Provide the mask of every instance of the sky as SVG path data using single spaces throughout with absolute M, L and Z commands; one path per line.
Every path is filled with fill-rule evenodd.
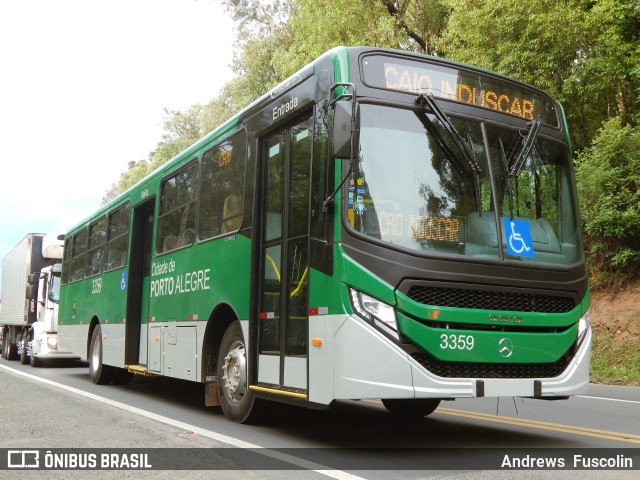
M 4 258 L 29 232 L 64 232 L 85 218 L 99 206 L 106 191 L 119 177 L 130 161 L 146 160 L 161 138 L 164 109 L 181 110 L 195 104 L 209 102 L 231 78 L 232 46 L 235 36 L 232 20 L 217 0 L 0 0 L 0 258 Z

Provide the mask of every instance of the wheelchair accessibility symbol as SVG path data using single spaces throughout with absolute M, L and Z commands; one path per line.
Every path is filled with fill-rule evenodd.
M 503 218 L 504 229 L 506 237 L 507 253 L 512 256 L 529 257 L 534 257 L 534 251 L 531 236 L 530 224 L 527 221 L 507 218 Z

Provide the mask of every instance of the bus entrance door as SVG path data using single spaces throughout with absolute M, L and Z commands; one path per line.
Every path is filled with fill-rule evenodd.
M 309 272 L 308 248 L 309 240 L 309 196 L 313 122 L 310 116 L 297 123 L 284 127 L 264 139 L 261 207 L 262 217 L 262 230 L 260 241 L 261 270 L 258 291 L 258 351 L 257 380 L 260 387 L 277 389 L 305 398 L 308 387 L 307 372 L 308 350 L 308 294 Z
M 127 290 L 127 315 L 125 335 L 125 365 L 139 365 L 148 366 L 147 357 L 147 322 L 142 321 L 147 319 L 150 281 L 153 227 L 155 203 L 155 199 L 151 199 L 143 204 L 134 208 L 130 259 L 129 280 Z

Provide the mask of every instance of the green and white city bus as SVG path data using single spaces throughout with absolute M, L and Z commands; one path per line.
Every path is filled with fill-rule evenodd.
M 557 399 L 587 391 L 590 361 L 589 289 L 584 260 L 569 137 L 562 107 L 541 90 L 477 68 L 423 55 L 385 49 L 340 47 L 330 50 L 69 231 L 66 238 L 60 308 L 59 345 L 89 360 L 91 379 L 99 384 L 128 382 L 133 374 L 161 375 L 205 383 L 205 402 L 222 407 L 227 417 L 239 423 L 256 419 L 266 401 L 273 400 L 319 408 L 341 399 L 380 399 L 390 412 L 407 416 L 431 414 L 442 399 L 508 396 Z

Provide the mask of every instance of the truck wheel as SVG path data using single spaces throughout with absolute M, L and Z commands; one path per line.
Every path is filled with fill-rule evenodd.
M 114 374 L 114 368 L 111 366 L 103 364 L 102 343 L 101 326 L 98 324 L 94 329 L 90 343 L 89 364 L 89 370 L 91 379 L 94 384 L 104 385 L 108 384 L 112 381 Z
M 20 338 L 19 342 L 21 343 L 20 356 L 19 354 L 21 364 L 25 365 L 30 363 L 29 362 L 29 357 L 27 354 L 27 344 L 29 340 L 28 336 L 23 333 L 20 337 Z
M 257 421 L 264 406 L 264 400 L 256 398 L 248 388 L 246 353 L 242 330 L 239 321 L 234 321 L 226 330 L 221 343 L 218 359 L 217 367 L 218 389 L 221 406 L 226 418 L 238 423 L 251 423 Z
M 7 341 L 6 350 L 6 354 L 5 358 L 10 361 L 15 360 L 18 358 L 17 351 L 17 347 L 15 343 L 8 340 Z
M 440 403 L 440 399 L 428 399 L 382 399 L 382 403 L 389 412 L 395 416 L 405 419 L 414 419 L 421 418 L 430 414 L 437 408 Z

